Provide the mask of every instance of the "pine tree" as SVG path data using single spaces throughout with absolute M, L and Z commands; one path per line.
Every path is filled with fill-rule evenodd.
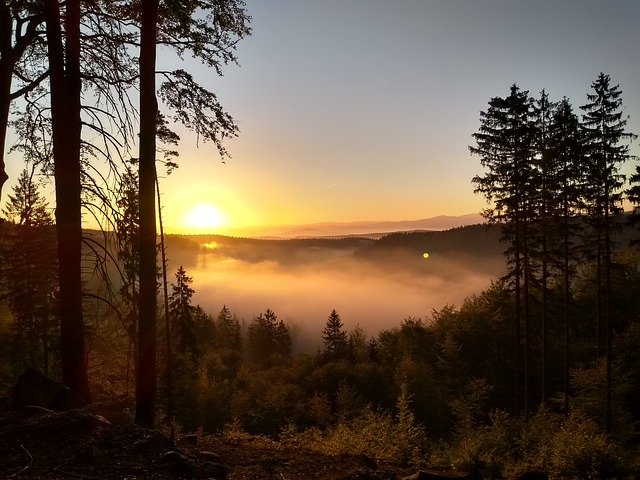
M 626 141 L 632 139 L 633 135 L 625 130 L 627 119 L 623 115 L 620 85 L 611 85 L 610 76 L 601 73 L 591 85 L 592 93 L 587 94 L 588 103 L 583 106 L 582 127 L 585 140 L 586 156 L 588 163 L 587 186 L 585 197 L 592 233 L 591 240 L 595 244 L 597 276 L 596 284 L 597 298 L 598 352 L 606 354 L 607 366 L 607 396 L 606 419 L 607 431 L 611 430 L 611 347 L 613 331 L 612 326 L 612 301 L 611 276 L 613 243 L 612 234 L 619 226 L 616 216 L 621 213 L 622 187 L 625 178 L 619 171 L 620 167 L 629 157 L 629 147 Z
M 251 361 L 260 366 L 269 366 L 272 362 L 276 362 L 290 358 L 292 349 L 292 341 L 289 328 L 282 320 L 278 320 L 277 316 L 272 310 L 267 309 L 265 313 L 261 314 L 254 318 L 248 328 L 248 336 L 247 340 L 248 354 Z
M 627 198 L 633 205 L 633 210 L 630 216 L 629 223 L 632 225 L 637 225 L 640 221 L 640 165 L 637 165 L 635 172 L 631 176 L 629 180 L 631 185 L 627 192 Z M 632 245 L 636 245 L 640 243 L 640 239 L 633 239 L 631 242 Z
M 139 289 L 138 275 L 139 271 L 138 251 L 139 225 L 138 176 L 132 169 L 127 167 L 121 178 L 119 192 L 119 196 L 116 201 L 119 210 L 118 215 L 114 221 L 117 246 L 116 256 L 121 265 L 122 285 L 119 292 L 127 309 L 124 315 L 127 333 L 131 342 L 135 345 L 136 341 Z
M 533 114 L 533 122 L 535 149 L 536 154 L 535 161 L 534 191 L 535 195 L 534 199 L 536 212 L 534 221 L 537 227 L 535 230 L 537 238 L 534 239 L 540 272 L 541 312 L 542 317 L 541 334 L 542 345 L 541 358 L 541 403 L 545 403 L 547 399 L 548 343 L 548 332 L 549 306 L 548 297 L 551 262 L 551 246 L 553 241 L 555 212 L 554 191 L 554 168 L 550 145 L 550 127 L 554 104 L 549 101 L 548 95 L 544 89 L 539 98 L 534 101 Z
M 553 256 L 562 259 L 558 264 L 559 274 L 563 288 L 563 310 L 562 319 L 564 327 L 564 406 L 565 416 L 569 411 L 569 389 L 570 385 L 569 368 L 570 363 L 569 352 L 571 285 L 570 278 L 573 272 L 573 262 L 569 258 L 578 258 L 574 238 L 580 232 L 577 217 L 582 210 L 582 191 L 584 179 L 584 150 L 578 117 L 574 113 L 569 100 L 565 97 L 554 111 L 549 130 L 549 138 L 550 158 L 553 163 L 552 203 L 558 207 L 556 214 L 557 239 L 552 248 Z
M 241 328 L 236 316 L 232 315 L 228 307 L 225 304 L 216 318 L 215 326 L 216 326 L 215 332 L 216 340 L 215 344 L 217 348 L 230 350 L 236 352 L 240 352 L 242 348 L 242 343 Z
M 177 283 L 172 285 L 172 293 L 170 297 L 170 313 L 174 330 L 177 334 L 178 340 L 178 346 L 180 353 L 185 354 L 190 351 L 193 357 L 197 356 L 196 347 L 194 309 L 191 303 L 192 294 L 196 292 L 190 286 L 193 280 L 186 272 L 181 265 L 175 274 Z
M 482 193 L 493 206 L 482 213 L 492 223 L 502 224 L 502 240 L 507 243 L 506 254 L 510 268 L 507 276 L 511 279 L 515 298 L 515 330 L 516 342 L 515 403 L 516 411 L 520 410 L 520 391 L 523 386 L 524 410 L 528 410 L 528 388 L 529 366 L 528 343 L 529 331 L 528 318 L 529 282 L 531 274 L 530 245 L 531 222 L 534 217 L 532 198 L 532 178 L 535 174 L 532 162 L 534 151 L 534 132 L 531 119 L 532 103 L 527 91 L 523 91 L 516 85 L 512 85 L 509 97 L 495 97 L 490 100 L 488 109 L 481 112 L 481 125 L 479 131 L 473 135 L 477 146 L 469 146 L 471 153 L 480 156 L 481 164 L 489 171 L 483 176 L 477 176 L 472 180 L 476 185 L 476 193 Z M 521 358 L 522 328 L 524 328 L 524 369 L 521 373 Z
M 348 343 L 347 342 L 347 332 L 343 330 L 343 325 L 339 315 L 335 309 L 333 309 L 330 314 L 322 331 L 322 337 L 324 342 L 325 352 L 326 356 L 331 359 L 341 359 L 347 352 Z
M 34 168 L 22 171 L 3 211 L 7 219 L 13 222 L 12 228 L 13 232 L 6 257 L 2 262 L 2 289 L 17 321 L 17 341 L 25 340 L 28 353 L 28 366 L 40 369 L 49 374 L 50 357 L 57 325 L 57 320 L 55 304 L 57 292 L 56 257 L 55 233 L 52 216 L 44 199 L 40 194 L 34 179 Z

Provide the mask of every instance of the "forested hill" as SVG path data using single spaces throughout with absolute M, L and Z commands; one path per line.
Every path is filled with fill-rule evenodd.
M 197 255 L 206 252 L 216 255 L 232 257 L 251 262 L 272 260 L 287 264 L 304 262 L 311 255 L 321 256 L 339 251 L 352 253 L 355 257 L 371 261 L 384 258 L 390 255 L 404 255 L 417 257 L 428 251 L 432 259 L 445 255 L 459 254 L 493 260 L 500 259 L 503 246 L 499 240 L 499 227 L 485 224 L 480 224 L 439 231 L 419 231 L 390 233 L 378 238 L 371 238 L 364 236 L 352 236 L 335 238 L 271 239 L 240 238 L 221 235 L 167 235 L 166 240 L 169 255 L 187 265 L 195 263 Z

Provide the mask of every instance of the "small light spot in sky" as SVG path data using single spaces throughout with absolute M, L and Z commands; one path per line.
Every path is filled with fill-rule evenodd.
M 425 252 L 424 254 L 423 252 L 423 257 L 424 259 L 428 259 L 430 257 L 429 253 Z

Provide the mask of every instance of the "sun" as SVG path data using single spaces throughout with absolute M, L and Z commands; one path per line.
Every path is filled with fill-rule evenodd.
M 199 231 L 215 229 L 227 226 L 229 222 L 228 216 L 216 205 L 203 203 L 195 205 L 189 210 L 185 218 L 185 227 L 190 230 L 199 230 Z

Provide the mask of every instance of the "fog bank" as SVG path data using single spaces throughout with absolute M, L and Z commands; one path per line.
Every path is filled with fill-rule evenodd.
M 194 296 L 193 303 L 201 305 L 208 313 L 215 315 L 225 304 L 240 318 L 249 323 L 253 317 L 269 308 L 293 327 L 295 348 L 299 351 L 314 350 L 321 342 L 320 333 L 331 310 L 336 308 L 347 330 L 360 325 L 369 336 L 383 329 L 395 327 L 407 316 L 429 318 L 431 311 L 449 304 L 460 305 L 467 296 L 482 291 L 503 270 L 503 259 L 498 255 L 476 255 L 469 252 L 443 251 L 431 253 L 427 260 L 414 248 L 372 249 L 374 241 L 317 244 L 312 241 L 259 241 L 218 238 L 214 241 L 194 243 L 200 248 L 183 248 L 173 252 L 170 272 L 182 264 L 193 279 Z

